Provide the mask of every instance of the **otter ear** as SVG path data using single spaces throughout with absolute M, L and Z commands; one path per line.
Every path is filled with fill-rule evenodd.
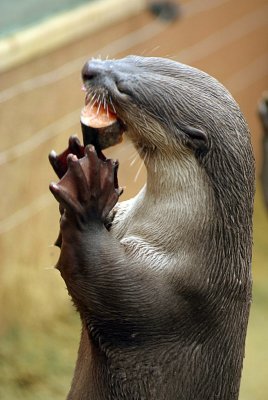
M 186 135 L 187 143 L 192 149 L 199 152 L 200 153 L 206 152 L 208 151 L 209 143 L 208 136 L 206 132 L 200 129 L 190 126 L 184 126 L 183 131 Z

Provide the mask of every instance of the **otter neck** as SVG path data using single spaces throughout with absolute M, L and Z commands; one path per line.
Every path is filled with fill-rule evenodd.
M 158 242 L 157 237 L 163 238 L 164 232 L 169 232 L 169 235 L 176 239 L 176 246 L 180 243 L 185 242 L 189 242 L 193 239 L 205 235 L 205 231 L 209 229 L 210 222 L 213 215 L 212 209 L 213 205 L 212 201 L 213 197 L 205 171 L 197 162 L 193 155 L 190 154 L 179 157 L 158 157 L 154 160 L 150 159 L 145 160 L 147 171 L 147 182 L 144 188 L 138 196 L 138 201 L 135 205 L 135 219 L 138 229 L 144 225 L 150 227 L 148 235 L 152 236 L 152 226 L 156 227 L 153 241 Z M 183 249 L 187 246 L 182 245 Z
M 204 209 L 206 203 L 211 199 L 211 192 L 206 174 L 203 168 L 197 162 L 193 154 L 189 153 L 181 154 L 180 153 L 174 156 L 160 155 L 156 157 L 145 159 L 145 163 L 147 174 L 146 194 L 157 201 L 161 199 L 170 199 L 187 201 L 187 206 L 194 205 L 199 205 L 200 201 L 202 201 L 202 209 Z

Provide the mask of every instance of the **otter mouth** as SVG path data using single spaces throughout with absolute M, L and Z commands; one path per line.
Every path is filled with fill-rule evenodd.
M 105 161 L 106 158 L 102 151 L 102 150 L 121 143 L 123 139 L 123 133 L 125 132 L 126 128 L 123 122 L 118 116 L 114 107 L 107 100 L 104 95 L 90 94 L 87 92 L 85 100 L 85 105 L 81 111 L 80 119 L 83 137 L 84 146 L 91 144 L 94 145 L 96 151 L 99 158 Z M 86 90 L 83 86 L 82 90 Z

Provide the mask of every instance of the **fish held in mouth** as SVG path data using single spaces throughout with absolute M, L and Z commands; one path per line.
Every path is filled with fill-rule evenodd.
M 92 105 L 89 103 L 84 106 L 84 107 L 81 112 L 81 122 L 85 125 L 94 128 L 99 129 L 108 127 L 117 122 L 117 118 L 115 113 L 111 112 L 107 106 L 106 110 L 105 108 L 102 104 L 96 105 Z
M 95 105 L 91 105 L 89 101 L 83 108 L 81 112 L 80 120 L 82 129 L 84 145 L 93 144 L 98 152 L 102 150 L 120 143 L 123 138 L 124 127 L 122 122 L 117 116 L 114 112 L 112 112 L 108 106 L 104 107 L 104 105 L 100 103 Z

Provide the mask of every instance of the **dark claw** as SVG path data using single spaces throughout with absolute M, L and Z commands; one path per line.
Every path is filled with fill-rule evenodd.
M 117 174 L 118 172 L 119 162 L 120 161 L 116 160 L 114 162 L 114 185 L 115 189 L 120 190 L 119 195 L 120 197 L 123 192 L 123 189 L 121 188 L 119 188 L 118 182 L 118 178 Z
M 123 194 L 124 190 L 122 187 L 118 187 L 120 188 L 116 189 L 117 192 L 119 197 Z
M 55 172 L 60 179 L 64 176 L 67 171 L 68 167 L 67 162 L 67 158 L 69 154 L 73 154 L 77 156 L 80 160 L 84 155 L 84 148 L 80 143 L 79 139 L 75 136 L 71 136 L 69 140 L 69 145 L 67 149 L 58 155 L 57 155 L 55 151 L 51 151 L 49 155 L 49 160 Z
M 58 235 L 58 236 L 54 244 L 56 246 L 60 248 L 61 248 L 62 242 L 62 235 L 60 231 Z
M 69 147 L 70 153 L 71 153 L 77 156 L 77 158 L 82 158 L 84 155 L 84 146 L 82 146 L 78 137 L 76 136 L 71 136 L 69 139 Z

